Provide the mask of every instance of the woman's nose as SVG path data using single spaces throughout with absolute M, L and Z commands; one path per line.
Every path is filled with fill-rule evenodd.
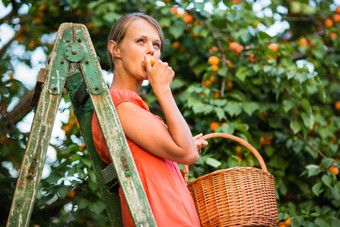
M 155 51 L 154 45 L 151 43 L 152 44 L 148 44 L 147 47 L 147 54 L 149 55 L 153 55 Z

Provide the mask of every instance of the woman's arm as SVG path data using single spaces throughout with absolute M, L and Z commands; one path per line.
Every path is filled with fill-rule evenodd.
M 149 82 L 162 108 L 168 128 L 167 128 L 156 118 L 151 113 L 132 103 L 126 102 L 122 103 L 117 106 L 117 111 L 125 133 L 127 137 L 141 147 L 158 156 L 164 158 L 183 164 L 192 164 L 198 160 L 199 156 L 198 151 L 190 130 L 187 124 L 179 110 L 173 97 L 170 89 L 170 85 L 174 76 L 174 72 L 167 64 L 159 60 L 156 61 L 153 67 L 151 67 L 148 57 L 145 59 Z

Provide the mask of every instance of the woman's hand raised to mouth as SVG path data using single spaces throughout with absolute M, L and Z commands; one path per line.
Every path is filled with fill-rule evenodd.
M 150 84 L 152 87 L 155 93 L 165 89 L 169 89 L 175 74 L 171 67 L 165 62 L 163 62 L 159 59 L 154 59 L 151 55 L 151 58 L 149 55 L 145 55 L 144 58 L 144 63 L 146 67 L 147 76 Z

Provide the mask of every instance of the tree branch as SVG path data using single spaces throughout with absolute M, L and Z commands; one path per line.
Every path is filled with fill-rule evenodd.
M 206 23 L 206 21 L 204 21 L 204 23 L 210 30 L 212 35 L 216 40 L 218 48 L 222 55 L 222 64 L 223 68 L 226 67 L 226 59 L 225 50 L 223 48 L 221 40 L 218 38 L 217 37 L 215 30 Z M 225 76 L 222 81 L 221 86 L 220 96 L 222 97 L 224 94 L 226 80 L 226 76 Z
M 33 92 L 34 91 L 29 91 L 27 92 L 26 92 L 19 102 L 14 108 L 11 112 L 8 113 L 6 118 L 5 119 L 9 127 L 14 127 L 15 129 L 15 125 L 20 121 L 33 109 L 30 104 Z
M 11 12 L 10 12 L 2 18 L 0 18 L 0 24 L 2 24 L 6 22 L 8 23 L 8 20 L 12 18 L 17 15 L 18 15 L 18 11 L 19 7 L 18 3 L 15 1 L 11 1 L 12 5 L 12 9 Z
M 298 137 L 298 138 L 313 150 L 319 154 L 322 158 L 324 158 L 328 157 L 324 154 L 323 153 L 320 149 L 317 148 L 313 145 L 304 139 L 303 139 L 302 135 L 298 134 L 294 134 L 292 130 L 286 127 L 285 127 L 290 133 L 291 134 Z

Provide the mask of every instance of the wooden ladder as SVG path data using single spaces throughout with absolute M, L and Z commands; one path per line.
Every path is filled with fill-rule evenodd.
M 108 213 L 110 221 L 112 226 L 122 226 L 120 203 L 117 190 L 119 184 L 121 187 L 132 217 L 135 226 L 156 226 L 154 218 L 130 151 L 115 108 L 111 99 L 109 91 L 101 72 L 101 68 L 87 29 L 83 24 L 64 23 L 59 26 L 57 37 L 46 69 L 41 69 L 35 91 L 31 102 L 37 106 L 25 154 L 22 163 L 8 219 L 7 226 L 27 227 L 29 223 L 38 189 L 55 118 L 65 86 L 69 94 L 75 114 L 78 120 L 85 144 L 89 152 L 94 170 Z M 91 126 L 93 111 L 95 112 L 107 145 L 112 163 L 109 167 L 99 158 L 93 142 Z

